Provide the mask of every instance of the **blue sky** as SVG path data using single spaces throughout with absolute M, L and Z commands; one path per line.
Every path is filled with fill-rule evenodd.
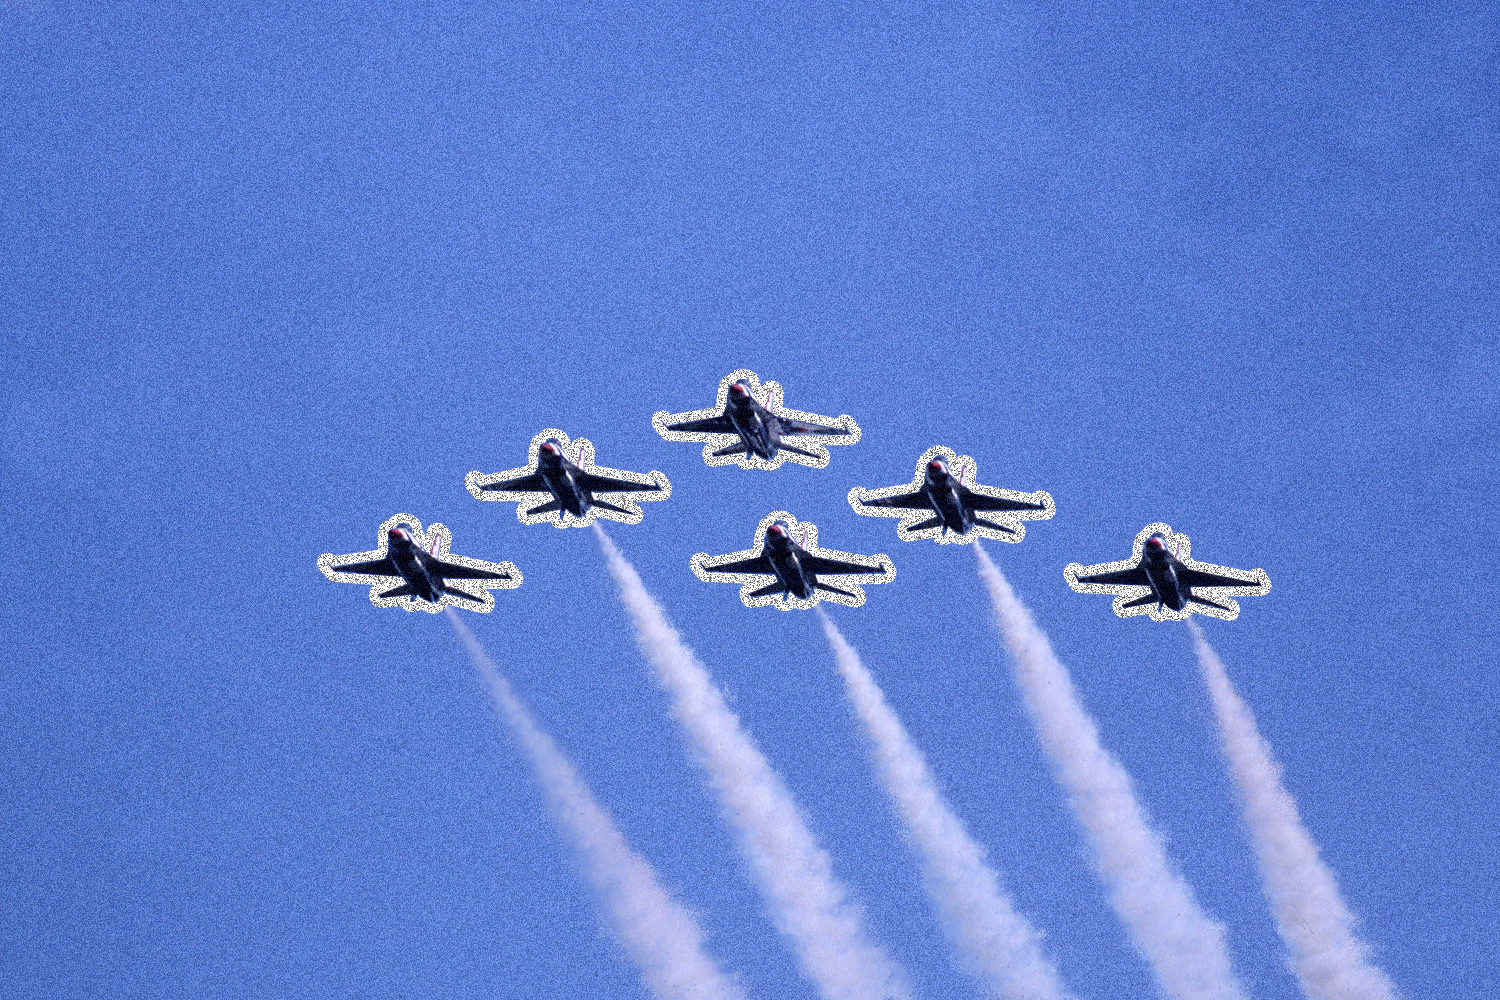
M 468 623 L 639 850 L 704 921 L 712 950 L 757 996 L 812 997 L 771 925 L 640 655 L 590 532 L 520 526 L 508 506 L 473 501 L 462 478 L 522 465 L 531 435 L 550 425 L 593 440 L 601 465 L 668 474 L 673 496 L 611 534 L 710 668 L 923 998 L 978 995 L 951 963 L 813 616 L 741 607 L 734 588 L 699 583 L 688 558 L 744 548 L 764 513 L 783 508 L 818 525 L 823 546 L 891 555 L 899 574 L 858 609 L 832 609 L 1080 997 L 1152 996 L 1151 978 L 1115 920 L 1021 706 L 967 548 L 898 542 L 893 521 L 854 516 L 846 491 L 909 480 L 917 455 L 939 442 L 977 458 L 982 483 L 1052 493 L 1059 513 L 991 553 L 1039 618 L 1202 903 L 1228 926 L 1236 968 L 1257 998 L 1293 997 L 1183 626 L 1112 616 L 1107 598 L 1071 593 L 1062 567 L 1122 558 L 1139 528 L 1158 519 L 1191 536 L 1195 559 L 1266 570 L 1274 586 L 1230 623 L 1206 623 L 1380 962 L 1410 997 L 1486 996 L 1496 990 L 1497 857 L 1496 511 L 1500 22 L 1482 7 L 1314 5 L 1272 16 L 1223 5 L 1061 15 L 1039 5 L 964 12 L 555 11 L 544 6 L 263 13 L 6 11 L 1 17 L 0 230 L 0 492 L 12 529 L 0 759 L 0 996 L 639 997 L 638 978 L 608 936 L 526 769 L 442 618 L 383 610 L 316 571 L 317 554 L 372 549 L 378 523 L 400 510 L 450 526 L 458 553 L 519 564 L 527 582 Z M 741 366 L 783 383 L 789 407 L 856 418 L 864 436 L 822 470 L 705 468 L 698 446 L 663 442 L 650 415 L 708 406 L 720 377 Z

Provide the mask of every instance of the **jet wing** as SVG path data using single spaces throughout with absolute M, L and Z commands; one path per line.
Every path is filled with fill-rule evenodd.
M 504 580 L 511 579 L 511 575 L 504 573 L 498 573 L 442 561 L 435 560 L 429 567 L 446 579 L 491 579 Z
M 645 491 L 659 491 L 656 483 L 642 483 L 599 475 L 594 473 L 581 473 L 575 477 L 580 486 L 592 492 L 605 493 Z
M 833 427 L 802 421 L 789 419 L 784 417 L 778 417 L 782 434 L 789 435 L 808 434 L 847 435 L 851 432 L 841 427 Z
M 1138 566 L 1129 569 L 1077 577 L 1077 583 L 1088 584 L 1150 586 L 1149 578 L 1142 567 Z
M 979 511 L 1007 511 L 1030 510 L 1044 510 L 1046 505 L 1027 501 L 1019 501 L 1001 497 L 994 497 L 976 493 L 966 488 L 962 488 L 960 493 L 962 501 L 970 510 Z
M 693 433 L 724 433 L 731 434 L 738 433 L 729 418 L 724 415 L 720 416 L 668 425 L 666 430 Z
M 931 505 L 925 493 L 920 491 L 905 494 L 862 501 L 862 505 L 872 507 L 895 508 L 907 508 L 927 510 L 931 510 Z
M 718 573 L 746 573 L 775 575 L 768 556 L 762 554 L 752 558 L 724 564 L 714 565 L 700 564 L 705 572 Z
M 837 560 L 816 556 L 805 555 L 800 558 L 801 565 L 812 573 L 821 575 L 860 574 L 880 573 L 885 569 L 880 565 L 867 565 Z
M 388 555 L 386 558 L 364 562 L 332 567 L 334 572 L 366 575 L 391 576 L 401 576 L 400 572 Z
M 1177 578 L 1180 583 L 1190 588 L 1205 587 L 1237 587 L 1256 586 L 1261 582 L 1257 579 L 1244 579 L 1218 575 L 1184 567 L 1177 570 Z
M 531 474 L 513 479 L 496 482 L 480 487 L 483 491 L 538 492 L 549 492 L 548 488 L 540 473 L 536 472 Z

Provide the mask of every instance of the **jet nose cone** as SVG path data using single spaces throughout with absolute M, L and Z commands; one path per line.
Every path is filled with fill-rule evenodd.
M 775 537 L 785 537 L 786 533 L 786 529 L 780 524 L 773 524 L 769 530 Z
M 1149 539 L 1147 544 L 1150 549 L 1159 551 L 1163 549 L 1164 547 L 1163 541 L 1158 536 L 1154 536 Z
M 549 456 L 555 456 L 559 453 L 559 449 L 557 445 L 550 441 L 543 444 L 541 450 Z
M 931 460 L 928 466 L 929 471 L 935 474 L 946 472 L 946 468 L 942 462 L 938 460 Z

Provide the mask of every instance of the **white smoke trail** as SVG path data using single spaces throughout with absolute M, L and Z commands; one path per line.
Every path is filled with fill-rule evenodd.
M 742 728 L 704 667 L 665 618 L 663 611 L 646 590 L 639 576 L 597 523 L 594 527 L 643 649 L 655 668 L 657 680 L 673 698 L 674 714 L 686 729 L 720 799 L 723 815 L 733 828 L 777 928 L 790 939 L 801 968 L 825 1000 L 871 1000 L 909 997 L 904 973 L 865 935 L 858 910 L 846 900 L 846 890 L 833 874 L 829 855 L 818 845 L 784 783 Z
M 832 648 L 850 700 L 869 733 L 882 785 L 896 803 L 920 855 L 928 893 L 939 912 L 944 928 L 965 962 L 980 976 L 994 996 L 1017 1000 L 1066 1000 L 1069 996 L 1054 967 L 1042 953 L 1040 934 L 1016 911 L 1001 888 L 996 873 L 985 863 L 983 850 L 972 839 L 942 797 L 923 756 L 914 745 L 859 656 L 820 607 L 816 610 Z
M 1354 935 L 1354 918 L 1346 907 L 1330 869 L 1320 860 L 1318 849 L 1300 819 L 1296 804 L 1281 782 L 1281 772 L 1258 729 L 1252 712 L 1236 693 L 1221 662 L 1196 624 L 1188 622 L 1201 668 L 1221 728 L 1224 751 L 1243 802 L 1245 818 L 1280 935 L 1291 955 L 1289 964 L 1307 996 L 1315 1000 L 1395 1000 L 1398 992 L 1385 973 L 1369 963 L 1366 946 Z
M 1081 705 L 1066 668 L 1056 659 L 1050 644 L 981 545 L 974 545 L 981 576 L 989 590 L 1003 635 L 1014 662 L 1016 679 L 1042 744 L 1091 843 L 1112 904 L 1139 952 L 1147 959 L 1166 994 L 1179 1000 L 1244 1000 L 1245 995 L 1231 971 L 1223 926 L 1204 914 L 1187 883 L 1170 868 L 1161 839 L 1149 827 L 1122 765 L 1101 746 L 1097 726 Z
M 703 932 L 692 914 L 669 896 L 648 862 L 632 851 L 624 838 L 550 737 L 539 726 L 451 607 L 447 617 L 467 648 L 475 668 L 530 761 L 556 821 L 577 850 L 586 878 L 598 895 L 611 929 L 639 969 L 649 989 L 662 1000 L 744 1000 L 744 993 L 703 951 Z

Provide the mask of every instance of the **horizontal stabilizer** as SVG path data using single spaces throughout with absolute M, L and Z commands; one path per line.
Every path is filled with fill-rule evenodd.
M 562 507 L 561 501 L 557 500 L 553 500 L 526 511 L 527 516 L 548 513 L 560 510 Z
M 714 457 L 718 457 L 744 453 L 748 450 L 747 446 L 742 442 L 718 450 L 712 453 Z
M 1014 534 L 1018 533 L 1016 529 L 999 524 L 976 516 L 974 519 L 975 524 L 1004 532 L 1010 534 Z
M 783 584 L 778 581 L 752 591 L 749 596 L 753 597 L 766 596 L 789 590 Z
M 413 584 L 407 583 L 403 585 L 381 593 L 380 598 L 390 598 L 406 596 L 416 596 L 416 590 Z
M 851 597 L 858 597 L 854 593 L 822 582 L 815 583 L 815 589 L 834 593 Z
M 1145 595 L 1132 601 L 1125 603 L 1121 608 L 1130 608 L 1143 606 L 1160 603 L 1155 593 L 1148 591 Z
M 920 531 L 939 526 L 942 522 L 941 517 L 935 516 L 911 526 L 908 531 Z
M 461 589 L 449 586 L 443 588 L 446 594 L 462 598 L 466 600 L 482 604 L 487 603 L 484 597 L 474 595 Z
M 783 441 L 778 444 L 779 449 L 802 455 L 808 457 L 821 460 L 821 456 L 816 454 L 796 447 L 788 444 Z
M 1192 601 L 1219 609 L 1231 613 L 1234 609 L 1196 594 L 1191 594 L 1190 599 Z
M 604 501 L 596 499 L 591 499 L 591 506 L 592 506 L 619 513 L 629 516 L 634 516 L 631 512 L 620 507 Z

